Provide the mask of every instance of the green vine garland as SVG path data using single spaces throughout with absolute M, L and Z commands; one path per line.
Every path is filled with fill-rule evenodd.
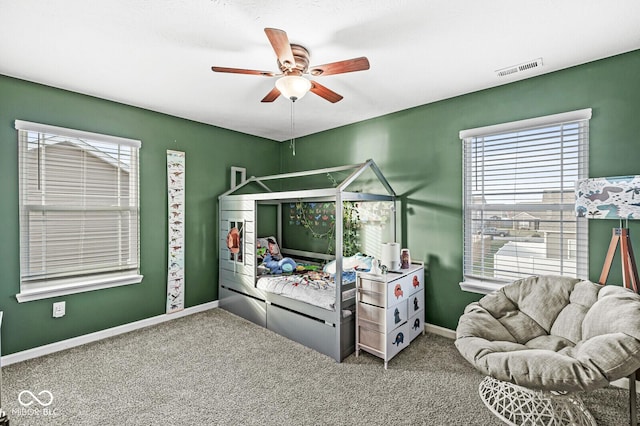
M 353 256 L 360 251 L 358 242 L 359 234 L 359 215 L 357 203 L 351 202 L 343 202 L 343 256 Z M 299 213 L 300 217 L 300 225 L 306 229 L 314 239 L 327 240 L 327 254 L 335 254 L 335 240 L 336 222 L 334 214 L 330 217 L 328 229 L 323 232 L 318 232 L 313 220 L 309 218 L 313 218 L 314 212 L 307 202 L 296 202 L 296 209 Z
M 360 251 L 359 244 L 359 217 L 358 205 L 354 202 L 343 202 L 343 256 L 353 256 Z M 312 220 L 309 219 L 313 217 L 313 211 L 309 204 L 304 202 L 296 202 L 296 210 L 300 212 L 300 223 L 311 235 L 315 239 L 327 239 L 327 254 L 335 254 L 335 213 L 330 218 L 328 230 L 325 232 L 318 232 Z M 335 188 L 339 184 L 328 172 L 327 176 Z

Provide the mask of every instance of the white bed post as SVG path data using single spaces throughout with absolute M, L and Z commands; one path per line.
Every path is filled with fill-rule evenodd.
M 276 228 L 276 236 L 277 240 L 281 245 L 282 243 L 282 222 L 283 218 L 282 214 L 282 202 L 278 202 L 276 207 L 277 211 Z M 257 226 L 257 220 L 256 222 L 256 228 Z M 257 217 L 257 212 L 256 215 Z M 256 236 L 257 238 L 257 233 Z
M 336 266 L 335 283 L 336 287 L 335 308 L 335 331 L 336 345 L 335 343 L 336 352 L 334 359 L 340 362 L 342 353 L 341 340 L 342 334 L 341 325 L 342 313 L 342 282 L 343 260 L 343 232 L 344 228 L 343 217 L 343 203 L 341 190 L 339 188 L 336 192 L 335 219 L 335 244 Z

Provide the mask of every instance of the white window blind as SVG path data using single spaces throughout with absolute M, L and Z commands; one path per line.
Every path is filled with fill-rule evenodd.
M 143 278 L 139 275 L 138 152 L 141 145 L 140 141 L 16 120 L 15 126 L 18 131 L 19 158 L 20 228 L 20 257 L 21 279 L 19 301 L 24 301 L 137 282 Z
M 586 277 L 588 272 L 587 226 L 585 221 L 577 219 L 574 210 L 576 181 L 588 175 L 588 132 L 591 109 L 583 110 L 464 131 L 459 134 L 463 140 L 464 202 L 464 281 L 460 286 L 466 290 L 488 292 L 514 280 L 528 276 L 548 274 Z

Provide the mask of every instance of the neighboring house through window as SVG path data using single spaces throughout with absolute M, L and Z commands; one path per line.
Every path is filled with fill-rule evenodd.
M 462 131 L 459 135 L 463 142 L 464 240 L 464 280 L 460 285 L 463 290 L 486 293 L 496 289 L 509 282 L 531 275 L 563 275 L 586 278 L 588 271 L 587 229 L 586 222 L 575 217 L 575 181 L 588 177 L 588 132 L 591 109 L 577 111 Z
M 138 152 L 141 145 L 140 141 L 16 120 L 15 126 L 18 131 L 19 158 L 20 228 L 20 292 L 16 298 L 21 302 L 140 282 L 139 258 Z

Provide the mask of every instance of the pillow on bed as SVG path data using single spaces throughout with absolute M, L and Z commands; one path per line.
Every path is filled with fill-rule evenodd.
M 259 261 L 263 261 L 264 257 L 267 253 L 271 254 L 271 255 L 274 260 L 278 260 L 282 259 L 282 255 L 278 244 L 276 238 L 272 236 L 259 238 L 257 240 L 256 254 Z
M 343 258 L 343 272 L 359 270 L 364 271 L 368 271 L 371 269 L 372 263 L 373 258 L 359 253 L 353 256 Z M 335 260 L 328 262 L 323 269 L 323 271 L 333 275 L 336 273 L 336 269 Z

